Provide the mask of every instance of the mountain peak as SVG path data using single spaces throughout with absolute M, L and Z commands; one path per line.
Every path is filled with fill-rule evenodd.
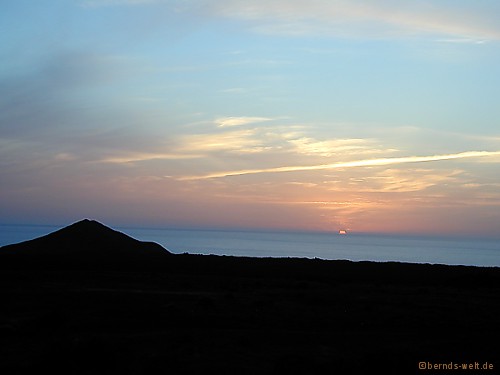
M 119 263 L 157 258 L 163 258 L 171 253 L 160 245 L 156 243 L 139 241 L 123 233 L 110 228 L 100 222 L 89 219 L 83 219 L 59 230 L 38 238 L 16 244 L 4 246 L 0 250 L 0 254 L 22 255 L 31 259 L 37 258 L 65 260 L 82 262 Z

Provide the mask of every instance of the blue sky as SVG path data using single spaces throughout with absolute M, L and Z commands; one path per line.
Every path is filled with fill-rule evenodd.
M 264 228 L 303 230 L 445 234 L 496 235 L 500 226 L 500 108 L 497 103 L 500 96 L 500 4 L 496 1 L 444 1 L 206 0 L 106 0 L 38 1 L 3 1 L 0 16 L 0 164 L 2 169 L 0 211 L 1 223 L 67 223 L 87 216 L 117 225 L 181 227 Z

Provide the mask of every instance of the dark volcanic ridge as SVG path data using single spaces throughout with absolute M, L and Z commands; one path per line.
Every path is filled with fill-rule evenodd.
M 162 259 L 172 254 L 158 243 L 140 241 L 118 231 L 112 229 L 94 220 L 84 219 L 47 235 L 34 239 L 15 244 L 0 247 L 0 256 L 5 259 L 7 257 L 12 259 L 21 258 L 32 261 L 36 260 L 51 261 L 99 262 L 112 263 L 118 263 Z
M 310 259 L 306 258 L 264 258 L 183 254 L 173 254 L 157 243 L 140 241 L 93 220 L 85 219 L 42 237 L 16 244 L 8 245 L 0 248 L 0 269 L 49 270 L 136 270 L 197 276 L 204 275 L 216 275 L 222 277 L 279 278 L 289 280 L 304 278 L 312 280 L 350 281 L 373 283 L 409 284 L 474 285 L 479 286 L 497 284 L 500 280 L 500 267 L 455 266 L 392 262 L 382 262 Z

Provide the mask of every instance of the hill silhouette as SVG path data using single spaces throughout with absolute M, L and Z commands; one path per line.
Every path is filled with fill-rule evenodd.
M 144 262 L 162 259 L 171 254 L 170 252 L 157 243 L 140 241 L 118 231 L 112 229 L 94 220 L 84 219 L 47 235 L 41 237 L 15 244 L 0 247 L 0 255 L 3 259 L 7 258 L 16 261 L 57 264 L 63 262 L 83 265 L 91 263 L 112 264 L 121 264 L 133 262 Z
M 171 254 L 158 244 L 139 241 L 92 220 L 83 220 L 43 237 L 0 248 L 0 299 L 3 307 L 0 319 L 0 374 L 38 373 L 47 369 L 52 374 L 121 374 L 126 375 L 167 373 L 192 375 L 203 374 L 288 374 L 366 374 L 378 371 L 387 374 L 438 373 L 418 370 L 421 364 L 449 363 L 492 364 L 495 370 L 482 373 L 498 374 L 500 367 L 497 342 L 500 332 L 500 268 L 418 264 L 335 261 L 301 258 L 261 258 L 182 254 Z

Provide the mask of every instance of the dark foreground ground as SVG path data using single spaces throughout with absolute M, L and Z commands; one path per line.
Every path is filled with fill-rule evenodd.
M 51 264 L 38 267 L 34 264 L 0 265 L 0 348 L 0 373 L 9 374 L 50 372 L 69 374 L 299 374 L 441 374 L 452 373 L 475 374 L 500 374 L 500 268 L 486 268 L 294 259 L 263 259 L 185 255 L 173 255 L 154 266 L 106 266 Z M 432 364 L 487 366 L 492 365 L 494 369 L 444 370 L 419 370 L 419 363 Z

